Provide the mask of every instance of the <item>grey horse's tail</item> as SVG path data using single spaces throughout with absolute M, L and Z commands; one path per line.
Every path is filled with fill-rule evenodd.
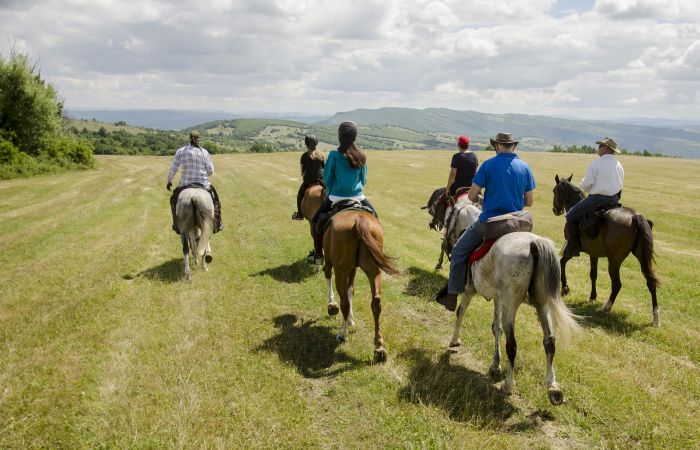
M 530 295 L 535 297 L 549 309 L 554 328 L 557 338 L 557 342 L 563 344 L 567 342 L 573 334 L 579 332 L 581 328 L 577 321 L 580 317 L 571 312 L 561 299 L 560 290 L 561 271 L 558 256 L 553 244 L 550 240 L 538 237 L 530 243 L 530 249 L 534 259 L 534 268 L 530 288 Z

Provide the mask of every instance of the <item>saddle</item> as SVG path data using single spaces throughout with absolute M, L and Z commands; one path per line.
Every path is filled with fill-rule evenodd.
M 372 209 L 355 200 L 342 200 L 335 203 L 330 211 L 325 214 L 320 214 L 317 224 L 317 233 L 323 234 L 331 224 L 331 221 L 334 215 L 344 210 L 361 211 L 368 212 L 377 217 L 376 212 Z
M 496 239 L 491 239 L 484 242 L 474 251 L 470 255 L 468 259 L 468 265 L 472 265 L 474 263 L 478 261 L 486 255 L 496 241 Z
M 606 213 L 610 210 L 622 207 L 620 203 L 615 204 L 605 205 L 596 209 L 594 212 L 587 214 L 579 224 L 579 232 L 584 233 L 588 237 L 592 239 L 597 237 L 600 231 L 600 225 Z

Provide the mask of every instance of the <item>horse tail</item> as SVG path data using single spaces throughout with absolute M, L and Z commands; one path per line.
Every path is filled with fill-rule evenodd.
M 530 295 L 539 299 L 549 311 L 558 342 L 565 344 L 573 334 L 579 332 L 581 328 L 577 321 L 580 317 L 574 314 L 563 302 L 560 295 L 561 269 L 557 253 L 552 241 L 538 237 L 530 243 L 531 253 L 534 259 L 534 266 L 530 289 Z
M 653 223 L 640 214 L 636 214 L 633 218 L 637 231 L 637 235 L 634 247 L 634 253 L 639 258 L 642 271 L 648 283 L 653 284 L 656 288 L 661 284 L 661 280 L 656 274 L 653 269 L 653 264 L 655 260 L 655 255 L 652 231 Z
M 201 199 L 197 195 L 193 195 L 191 201 L 195 223 L 195 225 L 199 227 L 200 231 L 199 243 L 197 247 L 197 255 L 201 257 L 205 254 L 206 248 L 213 230 L 213 219 L 208 217 L 208 210 L 210 209 L 206 202 L 202 203 Z M 205 195 L 210 197 L 209 193 L 205 191 Z
M 392 260 L 396 258 L 387 257 L 383 250 L 383 245 L 373 236 L 372 231 L 371 220 L 364 214 L 359 214 L 356 219 L 354 227 L 358 236 L 367 249 L 379 268 L 386 273 L 392 276 L 397 276 L 401 273 L 395 266 Z

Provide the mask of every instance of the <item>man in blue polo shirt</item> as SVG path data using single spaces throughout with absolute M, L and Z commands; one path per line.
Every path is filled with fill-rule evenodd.
M 479 168 L 473 179 L 468 196 L 472 202 L 477 202 L 479 193 L 485 188 L 482 212 L 478 220 L 465 231 L 454 246 L 451 257 L 448 284 L 435 295 L 435 299 L 447 309 L 453 312 L 456 308 L 458 295 L 464 292 L 468 257 L 482 243 L 487 219 L 500 215 L 518 211 L 533 204 L 533 191 L 535 187 L 535 181 L 529 166 L 514 153 L 517 143 L 510 133 L 498 133 L 496 139 L 489 140 L 496 151 L 496 156 L 484 162 Z

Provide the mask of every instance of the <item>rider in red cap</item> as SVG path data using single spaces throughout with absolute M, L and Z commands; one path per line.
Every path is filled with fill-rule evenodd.
M 478 161 L 477 157 L 473 152 L 469 151 L 469 140 L 468 136 L 462 135 L 457 139 L 457 145 L 460 151 L 453 155 L 451 162 L 451 169 L 445 191 L 446 195 L 450 195 L 454 196 L 458 188 L 469 188 L 478 166 Z

